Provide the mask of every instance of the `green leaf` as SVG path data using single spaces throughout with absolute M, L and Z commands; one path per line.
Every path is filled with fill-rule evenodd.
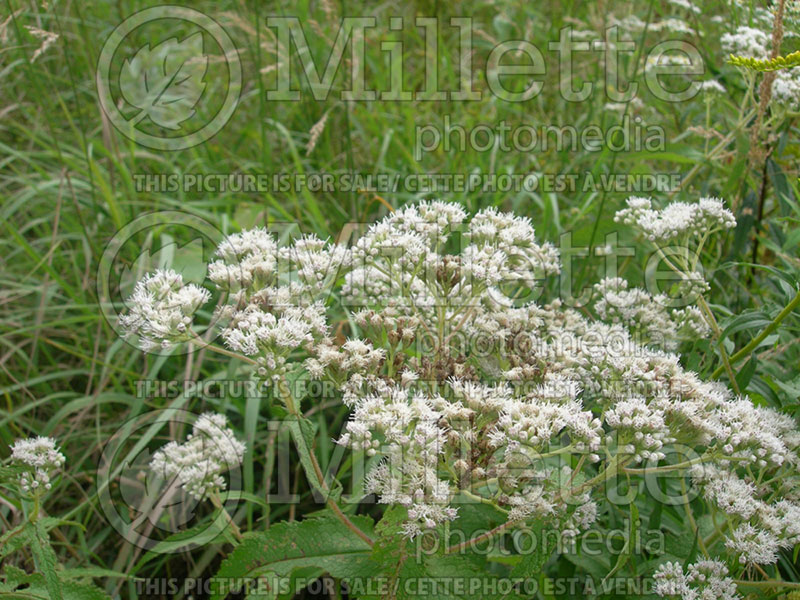
M 629 535 L 626 537 L 624 545 L 615 565 L 606 575 L 601 582 L 603 584 L 624 567 L 630 559 L 634 551 L 633 541 L 637 538 L 638 533 L 639 515 L 638 509 L 634 501 L 629 506 L 630 513 L 629 516 Z
M 31 544 L 31 539 L 34 535 L 34 529 L 27 520 L 20 525 L 1 536 L 0 537 L 0 559 L 18 550 L 24 546 Z
M 55 600 L 56 597 L 65 600 L 109 600 L 109 596 L 99 588 L 91 584 L 77 582 L 64 578 L 57 578 L 58 596 L 53 596 L 45 576 L 39 573 L 28 574 L 20 569 L 7 564 L 4 569 L 4 580 L 0 587 L 0 592 L 4 595 L 17 596 L 21 598 L 40 598 L 44 600 Z
M 772 318 L 766 313 L 762 311 L 748 311 L 733 318 L 727 325 L 723 331 L 720 339 L 723 340 L 733 334 L 744 330 L 753 329 L 760 329 L 767 326 L 772 322 Z
M 373 571 L 368 567 L 371 547 L 333 516 L 327 515 L 323 517 L 306 519 L 300 522 L 282 522 L 274 524 L 265 532 L 253 532 L 245 534 L 244 539 L 223 562 L 216 576 L 221 581 L 233 582 L 268 574 L 288 578 L 298 569 L 314 567 L 322 569 L 337 578 L 362 577 L 370 575 Z M 361 529 L 369 534 L 374 527 L 370 518 L 362 516 L 354 516 L 350 519 Z M 231 590 L 215 589 L 211 600 L 222 600 Z
M 323 502 L 330 498 L 336 501 L 341 497 L 342 491 L 341 483 L 332 478 L 329 482 L 321 482 L 311 459 L 311 454 L 314 450 L 315 435 L 317 430 L 317 425 L 305 418 L 285 419 L 284 424 L 289 430 L 294 440 L 301 464 L 311 486 L 317 501 Z M 328 490 L 324 488 L 327 483 Z
M 56 570 L 57 560 L 56 556 L 50 544 L 47 531 L 41 521 L 34 524 L 34 533 L 30 536 L 31 544 L 31 549 L 36 567 L 40 574 L 43 575 L 48 593 L 51 600 L 62 600 L 60 583 Z
M 473 598 L 477 600 L 496 598 L 515 598 L 519 595 L 511 587 L 511 581 L 497 576 L 488 570 L 486 558 L 469 549 L 461 553 L 445 554 L 445 545 L 441 539 L 442 527 L 436 533 L 426 534 L 410 540 L 401 534 L 400 527 L 407 517 L 405 508 L 398 506 L 389 507 L 376 527 L 377 537 L 371 559 L 370 566 L 374 575 L 382 575 L 382 594 L 375 590 L 351 589 L 351 594 L 363 600 L 378 600 L 388 596 L 400 600 L 433 600 L 445 598 Z
M 757 365 L 757 360 L 755 354 L 751 354 L 749 359 L 743 367 L 737 367 L 737 372 L 734 374 L 739 388 L 743 391 L 747 390 L 752 378 L 755 373 Z
M 511 578 L 522 577 L 538 577 L 545 563 L 546 563 L 555 547 L 555 541 L 554 536 L 547 535 L 544 523 L 537 523 L 533 528 L 533 535 L 529 536 L 537 542 L 536 547 L 529 552 L 524 553 L 521 560 L 514 568 L 511 573 Z
M 17 482 L 19 475 L 23 473 L 24 469 L 22 467 L 15 465 L 10 465 L 8 466 L 0 466 L 0 481 L 10 481 Z

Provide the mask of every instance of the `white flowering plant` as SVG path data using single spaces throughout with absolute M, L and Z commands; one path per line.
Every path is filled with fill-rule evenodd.
M 644 514 L 653 525 L 661 520 L 658 502 L 676 501 L 694 525 L 694 550 L 688 554 L 671 544 L 642 551 L 656 564 L 654 593 L 665 597 L 740 598 L 737 586 L 800 542 L 799 431 L 793 417 L 755 403 L 735 386 L 701 378 L 681 363 L 680 348 L 692 339 L 719 341 L 720 327 L 704 296 L 709 289 L 701 269 L 704 251 L 736 221 L 721 199 L 709 198 L 657 207 L 652 199 L 632 197 L 616 218 L 642 235 L 676 276 L 681 308 L 666 292 L 651 293 L 615 276 L 597 282 L 591 310 L 582 312 L 558 300 L 542 300 L 547 281 L 560 274 L 560 258 L 554 246 L 538 243 L 530 219 L 490 208 L 470 216 L 460 204 L 435 201 L 407 205 L 374 224 L 349 248 L 305 235 L 283 246 L 264 228 L 230 235 L 219 248 L 208 275 L 229 301 L 217 306 L 213 318 L 224 346 L 210 344 L 193 330 L 195 313 L 213 295 L 167 270 L 148 275 L 136 286 L 131 310 L 119 320 L 144 351 L 189 342 L 226 355 L 242 371 L 267 388 L 296 434 L 298 455 L 310 485 L 329 507 L 315 518 L 243 535 L 232 519 L 235 548 L 219 568 L 220 579 L 252 577 L 267 571 L 287 577 L 307 565 L 346 581 L 387 576 L 396 583 L 428 571 L 516 579 L 534 576 L 554 551 L 582 545 L 587 531 L 610 532 L 620 512 L 627 518 L 626 543 L 602 577 L 608 578 L 625 566 Z M 221 512 L 225 470 L 241 462 L 244 450 L 222 415 L 203 415 L 186 443 L 171 442 L 153 456 L 151 468 L 199 499 L 210 498 Z M 303 415 L 308 397 L 296 391 L 298 380 L 327 381 L 351 414 L 334 441 L 363 462 L 364 479 L 345 500 L 341 483 L 324 472 L 314 449 L 318 444 L 316 426 Z M 480 547 L 534 532 L 534 550 L 510 553 L 508 574 L 498 573 Z M 734 360 L 720 343 L 714 357 L 730 375 Z M 385 508 L 377 524 L 375 508 L 358 514 L 369 497 Z M 344 311 L 346 318 L 334 331 L 334 319 Z M 693 516 L 698 501 L 709 512 Z M 352 552 L 348 560 L 334 559 L 341 552 Z M 204 433 L 216 441 L 207 448 Z
M 800 415 L 800 178 L 800 0 L 532 2 L 383 3 L 358 10 L 347 3 L 223 3 L 195 0 L 190 7 L 8 0 L 0 17 L 3 271 L 0 377 L 0 595 L 28 600 L 176 598 L 666 598 L 687 600 L 800 598 L 800 548 L 797 420 Z M 103 81 L 101 59 L 139 9 L 205 15 L 203 36 L 184 18 L 147 21 L 126 34 Z M 168 49 L 205 40 L 154 106 L 156 70 L 140 69 L 144 55 L 166 52 L 162 68 L 176 67 L 185 55 Z M 171 153 L 141 144 L 142 138 L 200 136 L 205 117 L 223 120 L 232 99 L 235 110 L 226 124 L 203 144 Z M 157 122 L 178 106 L 187 118 L 176 130 Z M 212 29 L 234 44 L 217 49 Z

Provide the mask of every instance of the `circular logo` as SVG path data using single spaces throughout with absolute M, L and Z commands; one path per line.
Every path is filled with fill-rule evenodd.
M 207 289 L 217 289 L 207 276 L 207 265 L 225 236 L 219 229 L 201 217 L 182 211 L 157 211 L 140 216 L 118 231 L 108 243 L 100 259 L 96 277 L 98 304 L 105 319 L 115 332 L 127 341 L 132 339 L 132 332 L 120 325 L 120 316 L 131 310 L 131 296 L 137 283 L 146 274 L 161 269 L 169 269 L 179 274 L 184 284 L 193 283 Z M 195 319 L 194 331 L 199 334 L 193 343 L 201 345 L 211 343 L 220 334 L 223 311 L 216 311 L 204 324 L 200 318 Z M 178 355 L 188 353 L 191 349 L 189 344 L 179 344 L 174 348 L 149 347 L 145 351 L 150 353 Z M 223 297 L 218 299 L 220 306 L 228 301 L 227 294 L 223 292 Z M 196 330 L 205 325 L 203 332 Z
M 183 466 L 182 470 L 193 469 L 193 473 L 170 472 L 170 476 L 164 477 L 152 460 L 171 439 L 184 440 L 191 434 L 191 443 L 200 446 L 200 453 L 224 455 L 232 442 L 222 430 L 209 433 L 198 432 L 194 426 L 199 416 L 186 410 L 168 408 L 139 415 L 123 423 L 105 445 L 97 471 L 97 491 L 101 510 L 116 532 L 130 543 L 142 549 L 163 554 L 182 552 L 211 542 L 220 536 L 229 524 L 229 516 L 235 511 L 241 496 L 241 469 L 238 463 L 221 465 L 221 475 L 226 481 L 225 489 L 219 492 L 221 508 L 217 509 L 207 497 L 198 498 L 193 493 L 186 480 L 197 479 L 198 464 Z M 202 475 L 211 477 L 219 475 L 216 470 Z
M 200 144 L 216 134 L 229 120 L 237 106 L 242 86 L 242 72 L 238 52 L 231 38 L 218 22 L 197 10 L 182 6 L 162 5 L 143 10 L 132 15 L 115 28 L 101 50 L 96 73 L 98 95 L 103 111 L 118 131 L 136 143 L 157 150 L 181 150 Z

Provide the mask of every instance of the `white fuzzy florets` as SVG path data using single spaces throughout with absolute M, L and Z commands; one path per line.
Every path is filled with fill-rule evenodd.
M 201 501 L 206 495 L 225 489 L 226 484 L 222 474 L 240 465 L 245 451 L 245 445 L 236 439 L 224 415 L 207 413 L 198 418 L 194 424 L 192 432 L 183 444 L 172 441 L 155 453 L 150 464 L 151 469 L 159 476 L 165 480 L 179 484 L 188 494 Z
M 54 438 L 40 437 L 18 440 L 13 444 L 11 458 L 15 464 L 24 468 L 24 472 L 20 476 L 19 484 L 22 490 L 27 493 L 39 493 L 43 490 L 51 490 L 51 480 L 53 473 L 64 465 L 65 457 L 56 447 Z
M 140 347 L 145 351 L 157 348 L 168 349 L 177 343 L 189 339 L 192 321 L 197 310 L 210 299 L 210 292 L 194 284 L 185 284 L 181 275 L 173 270 L 159 270 L 146 276 L 136 284 L 132 295 L 127 302 L 129 309 L 128 313 L 120 316 L 118 320 L 128 336 L 138 336 Z
M 634 226 L 643 232 L 650 241 L 662 243 L 677 240 L 683 237 L 698 237 L 722 229 L 734 228 L 736 222 L 732 213 L 724 207 L 722 200 L 715 198 L 701 198 L 698 203 L 673 202 L 660 210 L 653 209 L 650 198 L 632 197 L 627 200 L 628 208 L 616 212 L 615 221 Z
M 594 488 L 599 474 L 620 469 L 633 473 L 667 462 L 681 444 L 701 456 L 691 473 L 705 500 L 728 521 L 723 531 L 729 552 L 745 564 L 773 562 L 778 551 L 800 541 L 798 494 L 787 474 L 798 470 L 800 439 L 794 418 L 733 395 L 719 382 L 705 382 L 684 367 L 675 351 L 681 341 L 710 335 L 704 312 L 691 304 L 672 309 L 667 297 L 630 286 L 621 278 L 607 278 L 596 285 L 595 317 L 555 302 L 543 305 L 525 296 L 544 278 L 560 271 L 556 248 L 538 242 L 529 219 L 487 208 L 470 219 L 460 205 L 435 201 L 405 206 L 373 225 L 349 250 L 312 237 L 302 237 L 282 249 L 264 229 L 232 235 L 220 246 L 212 277 L 236 302 L 220 311 L 226 323 L 220 335 L 229 349 L 252 358 L 256 378 L 278 382 L 291 374 L 332 384 L 352 413 L 337 442 L 374 458 L 364 488 L 382 503 L 401 505 L 409 514 L 403 530 L 410 538 L 458 517 L 454 499 L 465 494 L 496 506 L 511 522 L 538 519 L 554 524 L 566 536 L 588 528 L 599 516 Z M 708 290 L 706 281 L 694 267 L 709 234 L 735 226 L 733 215 L 714 197 L 694 203 L 674 202 L 659 211 L 648 198 L 631 198 L 616 219 L 635 226 L 657 245 L 672 242 L 689 246 L 679 263 L 689 301 Z M 187 443 L 169 443 L 153 458 L 153 468 L 199 498 L 226 485 L 221 473 L 240 462 L 244 449 L 221 416 L 203 416 Z M 126 319 L 145 329 L 151 340 L 173 343 L 189 333 L 175 329 L 208 293 L 185 285 L 177 274 L 159 271 L 136 286 L 140 302 Z M 698 563 L 687 570 L 664 566 L 656 585 L 689 598 L 733 598 L 734 591 L 717 563 Z M 351 310 L 335 329 L 329 325 L 326 299 L 338 292 Z M 568 452 L 583 455 L 576 468 L 560 462 Z
M 727 53 L 739 56 L 744 56 L 754 58 L 764 58 L 768 52 L 769 37 L 767 33 L 758 29 L 746 26 L 741 26 L 733 33 L 727 33 L 722 35 L 720 39 L 723 48 Z
M 220 287 L 226 289 L 248 288 L 259 283 L 265 284 L 271 281 L 275 273 L 277 264 L 277 245 L 273 236 L 264 229 L 256 228 L 226 237 L 218 247 L 216 253 L 220 258 L 209 265 L 209 278 Z
M 668 562 L 659 566 L 654 575 L 654 592 L 661 597 L 681 598 L 681 600 L 739 600 L 741 597 L 732 578 L 728 577 L 728 570 L 724 563 L 717 560 L 703 560 L 689 565 L 686 573 L 678 562 Z

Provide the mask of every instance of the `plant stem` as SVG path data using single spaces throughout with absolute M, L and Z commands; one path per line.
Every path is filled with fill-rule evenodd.
M 38 492 L 34 492 L 34 503 L 32 512 L 30 518 L 30 523 L 36 523 L 39 517 L 40 507 L 40 501 Z
M 483 534 L 461 543 L 449 547 L 445 550 L 445 554 L 455 553 L 469 548 L 483 541 L 490 539 L 496 535 L 508 529 L 517 523 L 514 521 L 508 521 Z
M 239 542 L 242 542 L 243 537 L 240 529 L 231 516 L 224 507 L 218 493 L 216 491 L 209 495 L 213 505 L 224 515 L 234 535 Z
M 243 361 L 253 365 L 258 365 L 257 361 L 246 356 L 230 351 L 226 349 L 206 342 L 198 337 L 189 338 L 189 341 L 200 348 L 204 348 L 225 356 Z
M 374 546 L 374 541 L 354 524 L 342 510 L 330 495 L 330 489 L 326 483 L 321 468 L 312 448 L 308 448 L 308 455 L 318 481 L 318 486 L 326 495 L 326 503 L 342 523 L 349 529 L 370 546 Z M 298 419 L 303 418 L 298 411 L 289 392 L 284 399 L 288 412 Z
M 687 498 L 687 491 L 685 479 L 681 478 L 680 482 L 682 494 L 685 500 L 683 504 L 687 518 L 690 524 L 692 530 L 695 534 L 699 546 L 706 558 L 711 558 L 706 547 L 702 536 L 699 531 L 697 524 L 691 511 L 690 504 Z
M 772 333 L 785 318 L 796 308 L 800 305 L 800 289 L 795 296 L 779 314 L 775 318 L 772 322 L 765 327 L 762 331 L 740 350 L 733 354 L 730 358 L 730 365 L 734 364 L 750 354 L 768 335 Z M 724 367 L 718 367 L 712 374 L 712 378 L 718 378 Z
M 800 589 L 800 583 L 789 582 L 776 580 L 760 581 L 734 580 L 735 585 L 758 587 L 774 587 L 779 588 L 781 587 L 795 589 Z
M 485 504 L 494 508 L 503 513 L 508 514 L 508 511 L 496 505 L 493 501 L 488 498 L 481 496 L 470 491 L 462 488 L 459 492 L 471 499 L 472 499 L 480 503 Z
M 722 367 L 727 373 L 732 387 L 737 394 L 741 394 L 739 387 L 732 369 L 731 362 L 724 347 L 724 343 L 722 339 L 722 333 L 714 315 L 702 295 L 698 295 L 698 303 L 702 311 L 707 317 L 706 319 L 709 325 L 711 326 L 718 345 L 723 364 Z

